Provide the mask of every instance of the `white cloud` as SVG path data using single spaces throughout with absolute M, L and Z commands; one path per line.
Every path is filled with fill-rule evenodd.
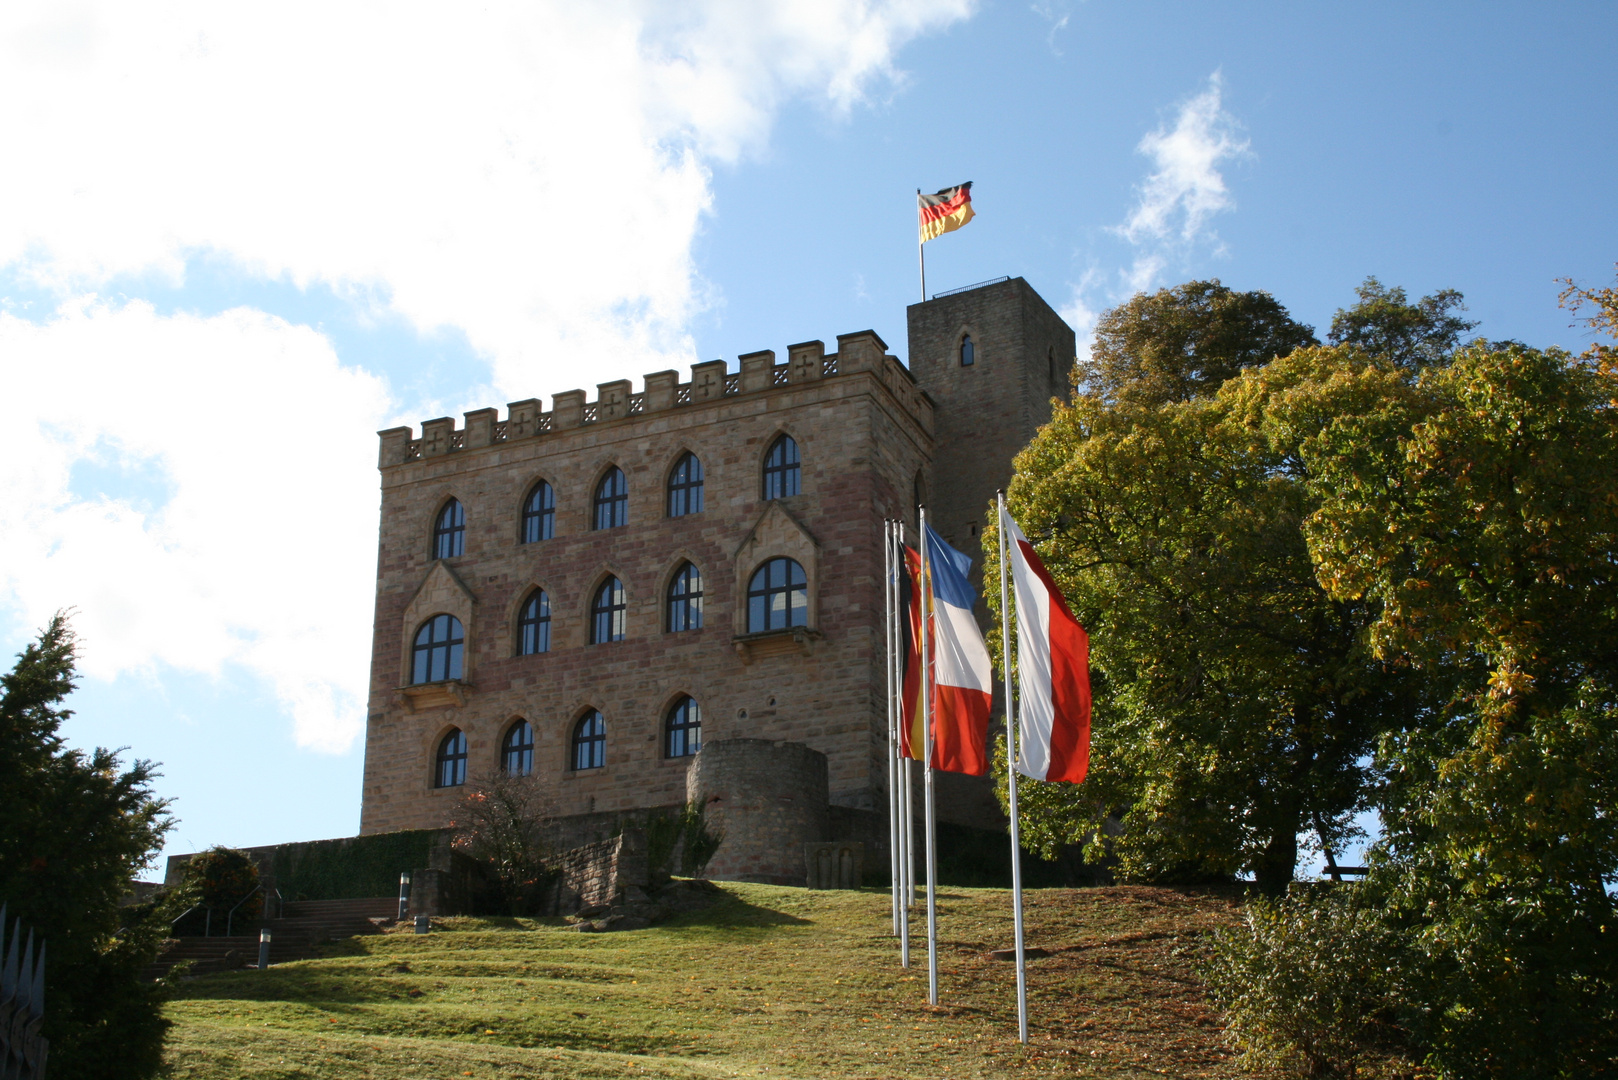
M 1160 287 L 1170 266 L 1184 266 L 1199 246 L 1212 245 L 1215 255 L 1225 252 L 1209 222 L 1213 216 L 1236 207 L 1220 167 L 1250 154 L 1250 141 L 1239 136 L 1240 124 L 1222 105 L 1223 79 L 1216 70 L 1206 89 L 1180 105 L 1172 128 L 1161 126 L 1145 135 L 1136 149 L 1152 160 L 1153 170 L 1138 187 L 1136 202 L 1123 223 L 1110 230 L 1127 241 L 1135 251 L 1128 267 L 1117 270 L 1117 288 L 1104 289 L 1104 279 L 1092 265 L 1073 289 L 1070 301 L 1061 314 L 1079 333 L 1081 351 L 1089 346 L 1100 305 L 1115 304 L 1135 293 Z
M 711 199 L 708 169 L 764 144 L 774 112 L 786 98 L 807 96 L 834 110 L 850 108 L 876 83 L 895 78 L 894 54 L 905 41 L 966 15 L 971 0 L 825 0 L 815 3 L 553 3 L 499 5 L 285 4 L 256 6 L 203 3 L 7 6 L 0 32 L 0 92 L 11 105 L 0 147 L 14 166 L 0 171 L 0 204 L 29 209 L 0 219 L 0 265 L 21 265 L 37 280 L 63 288 L 93 287 L 114 274 L 158 270 L 178 279 L 190 253 L 216 251 L 264 275 L 381 291 L 416 327 L 457 327 L 493 361 L 496 383 L 513 398 L 624 373 L 692 359 L 686 320 L 705 303 L 690 246 Z
M 1185 255 L 1198 242 L 1218 239 L 1207 224 L 1214 214 L 1235 208 L 1219 165 L 1249 153 L 1249 141 L 1238 137 L 1239 124 L 1222 106 L 1222 76 L 1215 71 L 1206 90 L 1181 104 L 1172 130 L 1161 127 L 1143 137 L 1137 149 L 1151 159 L 1155 169 L 1141 185 L 1135 207 L 1117 231 L 1141 251 L 1124 279 L 1132 292 L 1154 285 L 1172 257 Z
M 389 399 L 379 379 L 342 365 L 322 335 L 253 310 L 233 310 L 214 317 L 160 316 L 142 302 L 115 306 L 81 298 L 41 325 L 0 313 L 0 396 L 17 450 L 0 470 L 0 504 L 6 505 L 0 585 L 32 628 L 60 607 L 77 607 L 85 673 L 98 678 L 170 668 L 214 675 L 235 664 L 268 681 L 291 714 L 298 743 L 322 749 L 343 749 L 359 732 L 366 690 L 378 495 L 374 433 L 386 421 Z M 158 504 L 114 494 L 84 476 L 87 466 L 99 477 L 135 470 L 158 476 L 170 495 Z
M 0 273 L 55 295 L 63 306 L 32 321 L 0 314 L 0 401 L 29 450 L 0 464 L 0 494 L 28 510 L 1 523 L 0 601 L 36 627 L 58 606 L 78 605 L 90 675 L 171 668 L 212 674 L 239 664 L 272 682 L 303 745 L 343 750 L 362 728 L 376 531 L 375 428 L 388 421 L 385 389 L 375 377 L 341 365 L 326 338 L 258 311 L 166 318 L 145 305 L 82 298 L 147 274 L 182 284 L 189 261 L 203 254 L 264 277 L 328 286 L 361 307 L 378 301 L 422 331 L 453 327 L 490 361 L 496 391 L 509 400 L 694 360 L 686 325 L 709 300 L 690 250 L 712 199 L 709 169 L 761 149 L 784 102 L 807 98 L 836 113 L 901 80 L 894 58 L 906 41 L 968 15 L 973 0 L 864 0 L 451 4 L 42 3 L 0 6 L 0 94 L 8 104 L 0 161 Z M 137 498 L 116 483 L 103 498 L 74 482 L 86 466 L 162 477 L 155 497 Z

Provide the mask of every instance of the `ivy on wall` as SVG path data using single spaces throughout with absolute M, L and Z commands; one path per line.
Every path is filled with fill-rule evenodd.
M 439 830 L 421 829 L 277 846 L 271 860 L 275 882 L 286 900 L 323 900 L 390 896 L 397 895 L 400 872 L 429 866 Z

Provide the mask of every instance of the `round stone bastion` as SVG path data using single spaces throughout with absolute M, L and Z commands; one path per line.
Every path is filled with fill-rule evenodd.
M 828 769 L 826 756 L 800 743 L 745 738 L 705 742 L 687 771 L 687 800 L 703 808 L 707 828 L 724 836 L 706 871 L 708 878 L 801 886 L 806 884 L 805 844 L 825 840 L 828 828 Z

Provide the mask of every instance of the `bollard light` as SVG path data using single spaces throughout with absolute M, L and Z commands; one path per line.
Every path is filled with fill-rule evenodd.
M 265 970 L 269 965 L 269 955 L 271 940 L 271 931 L 266 928 L 261 930 L 259 940 L 258 970 Z
M 400 875 L 397 916 L 395 921 L 402 921 L 407 917 L 410 893 L 411 871 L 402 871 Z
M 430 927 L 430 916 L 423 914 L 415 916 L 414 923 L 414 934 L 428 934 Z

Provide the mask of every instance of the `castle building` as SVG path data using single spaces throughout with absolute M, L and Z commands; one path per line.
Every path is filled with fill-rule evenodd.
M 705 741 L 745 739 L 798 743 L 824 755 L 830 806 L 875 826 L 887 803 L 881 521 L 914 520 L 918 500 L 947 540 L 976 559 L 985 508 L 1011 475 L 1012 460 L 1069 390 L 1075 334 L 1020 277 L 942 295 L 908 308 L 909 367 L 872 331 L 840 335 L 832 353 L 819 340 L 741 356 L 734 373 L 723 360 L 694 365 L 689 383 L 670 370 L 647 375 L 638 393 L 627 379 L 554 395 L 548 412 L 536 398 L 465 415 L 380 433 L 381 519 L 361 833 L 441 826 L 468 781 L 499 770 L 535 775 L 563 816 L 611 815 L 684 803 L 687 768 Z M 940 817 L 966 824 L 992 824 L 999 812 L 982 780 L 941 778 Z

